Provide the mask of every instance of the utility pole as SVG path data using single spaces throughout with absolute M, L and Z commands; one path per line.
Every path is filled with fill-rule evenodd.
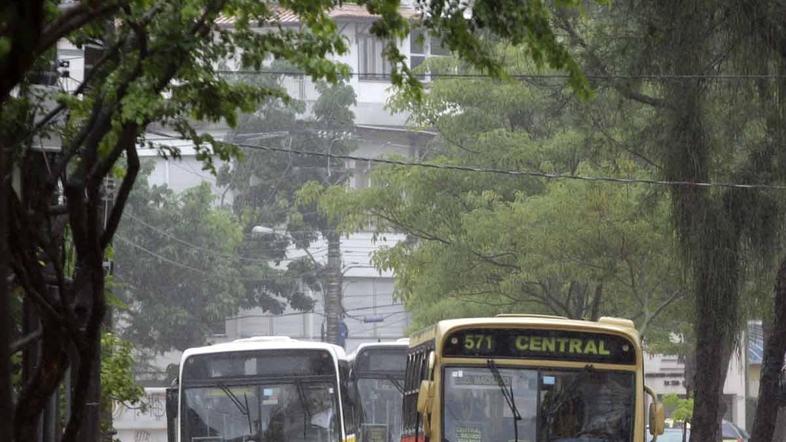
M 338 232 L 334 231 L 330 231 L 326 235 L 328 246 L 327 281 L 327 285 L 324 302 L 325 304 L 326 325 L 325 340 L 330 343 L 339 344 L 339 331 L 342 311 L 341 306 L 342 278 L 341 263 L 340 236 Z

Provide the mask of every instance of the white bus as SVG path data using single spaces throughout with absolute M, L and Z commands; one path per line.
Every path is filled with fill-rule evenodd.
M 402 407 L 403 387 L 409 340 L 405 338 L 397 341 L 361 344 L 350 356 L 351 368 L 351 382 L 357 398 L 356 406 L 359 442 L 399 442 L 402 428 Z
M 178 386 L 169 390 L 167 397 L 168 431 L 171 442 L 355 442 L 354 413 L 349 392 L 348 377 L 349 365 L 342 348 L 331 344 L 293 340 L 287 337 L 259 337 L 185 350 L 181 360 Z

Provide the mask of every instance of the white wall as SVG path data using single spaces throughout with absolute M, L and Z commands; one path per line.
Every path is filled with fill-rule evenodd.
M 655 354 L 645 354 L 644 361 L 645 367 L 645 383 L 659 395 L 674 394 L 682 395 L 686 393 L 684 385 L 684 365 L 674 356 Z M 735 352 L 730 362 L 723 390 L 723 394 L 731 398 L 731 409 L 728 410 L 733 422 L 744 429 L 746 424 L 745 389 L 744 361 L 740 352 Z
M 137 407 L 129 407 L 118 403 L 114 403 L 113 416 L 113 425 L 117 433 L 116 438 L 123 442 L 166 442 L 165 388 L 146 388 L 144 400 L 147 409 L 143 411 Z
M 724 395 L 732 395 L 731 410 L 728 410 L 731 415 L 734 423 L 743 428 L 746 428 L 746 407 L 745 403 L 746 399 L 745 388 L 745 374 L 744 359 L 741 351 L 736 351 L 731 357 L 723 391 Z

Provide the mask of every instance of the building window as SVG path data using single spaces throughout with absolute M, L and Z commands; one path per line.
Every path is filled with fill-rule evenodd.
M 410 66 L 413 70 L 424 63 L 427 58 L 435 56 L 446 56 L 450 55 L 450 51 L 444 46 L 439 38 L 435 36 L 431 36 L 422 30 L 414 29 L 410 34 Z M 427 78 L 428 73 L 419 75 L 423 79 Z
M 387 80 L 391 72 L 391 63 L 386 58 L 384 54 L 385 42 L 370 34 L 362 33 L 358 35 L 358 42 L 359 60 L 358 67 L 360 80 Z

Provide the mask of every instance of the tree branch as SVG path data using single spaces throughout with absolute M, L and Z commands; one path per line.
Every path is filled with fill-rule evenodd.
M 16 87 L 32 67 L 37 57 L 34 50 L 37 41 L 40 37 L 44 19 L 44 0 L 30 0 L 24 1 L 5 2 L 3 9 L 4 18 L 1 36 L 13 42 L 10 46 L 10 50 L 0 58 L 0 108 L 6 102 L 12 89 Z
M 591 64 L 605 76 L 609 79 L 606 82 L 626 98 L 658 108 L 665 108 L 669 106 L 665 100 L 647 95 L 635 90 L 623 81 L 618 80 L 614 80 L 607 67 L 600 57 L 593 51 L 582 37 L 578 33 L 563 12 L 556 14 L 557 22 L 563 30 L 567 32 L 569 38 L 572 44 L 585 50 L 585 52 Z
M 42 332 L 40 328 L 35 331 L 13 342 L 10 347 L 10 354 L 14 354 L 21 350 L 28 345 L 38 340 L 42 336 Z
M 590 320 L 597 321 L 600 316 L 600 306 L 603 301 L 603 283 L 599 282 L 597 286 L 595 286 L 595 292 L 592 296 L 592 300 L 590 303 Z
M 87 2 L 83 1 L 78 4 L 67 8 L 63 14 L 43 28 L 39 41 L 35 50 L 36 54 L 43 53 L 63 38 L 72 32 L 82 27 L 88 23 L 99 19 L 110 14 L 119 8 L 121 4 L 120 2 Z M 93 4 L 100 4 L 97 8 Z
M 42 326 L 40 358 L 37 362 L 32 376 L 28 379 L 19 395 L 14 415 L 14 441 L 26 441 L 35 440 L 38 418 L 64 376 L 67 366 L 66 341 L 60 330 L 56 328 L 51 328 L 45 321 Z
M 132 139 L 126 145 L 126 153 L 128 165 L 126 172 L 112 207 L 112 209 L 101 238 L 101 246 L 104 250 L 111 241 L 119 225 L 126 203 L 137 177 L 140 167 L 140 163 L 135 144 L 138 133 L 134 133 Z M 126 135 L 130 138 L 130 134 Z
M 651 322 L 657 317 L 669 306 L 674 302 L 682 297 L 683 297 L 684 293 L 680 291 L 674 291 L 666 300 L 661 303 L 649 317 L 645 317 L 644 323 L 642 325 L 639 331 L 640 335 L 644 335 Z
M 642 160 L 649 165 L 659 170 L 663 167 L 643 154 L 633 149 L 629 148 L 626 144 L 615 139 L 598 120 L 598 119 L 591 115 L 593 125 L 606 139 L 610 141 L 616 146 L 636 157 Z
M 96 76 L 101 67 L 107 62 L 118 55 L 123 42 L 119 41 L 110 47 L 106 53 L 102 57 L 92 68 L 84 79 L 79 85 L 70 95 L 76 97 L 83 93 L 87 87 Z M 16 141 L 16 146 L 24 143 L 37 134 L 44 128 L 67 107 L 65 103 L 60 103 L 50 111 L 40 120 L 24 135 Z

